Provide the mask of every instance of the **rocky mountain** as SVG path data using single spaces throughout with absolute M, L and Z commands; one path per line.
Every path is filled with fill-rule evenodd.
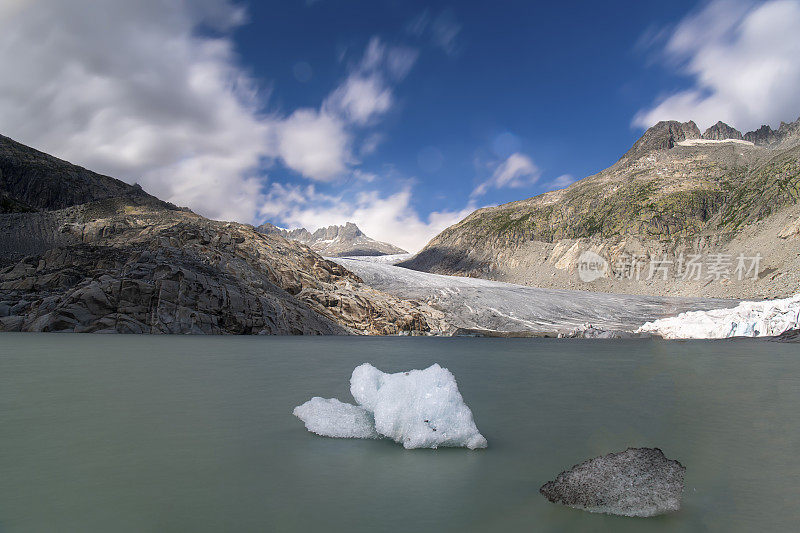
M 420 332 L 441 332 L 448 327 L 440 313 L 423 304 L 398 298 L 367 287 L 360 278 L 339 265 L 326 260 L 301 243 L 258 232 L 250 225 L 210 220 L 160 200 L 135 187 L 76 166 L 0 136 L 0 331 L 58 331 L 81 332 L 250 334 L 390 334 Z
M 313 250 L 323 256 L 328 257 L 367 256 L 402 254 L 408 253 L 404 250 L 391 244 L 375 240 L 365 235 L 355 224 L 349 222 L 340 226 L 334 225 L 318 229 L 313 233 L 303 228 L 289 230 L 281 228 L 269 223 L 262 224 L 255 229 L 260 232 L 267 234 L 276 234 L 288 239 L 295 240 L 307 245 Z
M 107 176 L 100 175 L 30 148 L 0 135 L 0 213 L 27 212 L 42 210 L 55 210 L 107 198 L 128 197 L 135 201 L 144 200 L 159 203 L 157 199 L 144 192 L 139 186 L 131 185 Z M 165 208 L 175 208 L 165 202 L 160 202 Z
M 702 138 L 706 140 L 718 140 L 735 139 L 742 140 L 743 138 L 742 133 L 726 124 L 720 121 L 719 120 L 716 124 L 710 127 L 703 133 Z
M 748 298 L 781 297 L 795 293 L 800 285 L 800 120 L 773 130 L 767 126 L 744 135 L 724 123 L 718 123 L 701 134 L 695 123 L 661 122 L 652 127 L 611 167 L 561 190 L 502 205 L 480 209 L 436 236 L 418 255 L 399 265 L 422 271 L 478 277 L 550 288 L 569 288 L 642 294 Z M 577 276 L 579 257 L 587 250 L 600 255 L 601 273 L 587 282 Z M 694 256 L 704 265 L 687 276 L 686 262 Z M 737 271 L 738 259 L 747 260 L 747 271 Z M 654 257 L 663 262 L 653 276 Z

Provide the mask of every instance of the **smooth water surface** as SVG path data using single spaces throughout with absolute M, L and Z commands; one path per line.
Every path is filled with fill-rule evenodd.
M 650 340 L 605 341 L 540 339 L 134 336 L 0 333 L 0 531 L 299 531 L 488 531 L 794 531 L 800 521 L 800 352 L 799 346 L 757 341 L 673 342 Z M 406 450 L 390 441 L 328 439 L 311 435 L 291 413 L 293 407 L 316 395 L 350 401 L 349 377 L 353 367 L 367 361 L 388 372 L 421 367 L 437 362 L 451 369 L 489 447 L 485 450 Z M 683 509 L 672 516 L 638 519 L 598 515 L 551 504 L 538 494 L 538 487 L 577 462 L 631 446 L 656 446 L 687 467 Z

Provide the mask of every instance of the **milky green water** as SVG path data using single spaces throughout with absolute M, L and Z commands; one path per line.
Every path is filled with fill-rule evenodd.
M 800 520 L 800 352 L 799 346 L 755 341 L 697 342 L 431 338 L 302 338 L 0 334 L 0 531 L 124 532 L 129 531 L 468 531 L 796 531 Z M 490 448 L 482 451 L 451 449 L 408 451 L 389 441 L 333 440 L 312 435 L 290 414 L 293 407 L 315 395 L 350 400 L 348 381 L 353 367 L 367 361 L 386 371 L 422 368 L 436 361 L 452 370 Z M 577 462 L 630 446 L 656 446 L 688 468 L 682 511 L 648 520 L 592 514 L 551 504 L 538 494 L 539 486 Z

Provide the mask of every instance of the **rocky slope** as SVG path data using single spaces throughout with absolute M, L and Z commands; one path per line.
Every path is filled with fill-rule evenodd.
M 323 258 L 304 245 L 273 235 L 264 235 L 248 225 L 213 221 L 156 199 L 138 188 L 75 166 L 9 140 L 0 137 L 0 190 L 3 200 L 0 216 L 0 331 L 59 331 L 84 332 L 248 334 L 390 334 L 418 332 L 439 333 L 448 328 L 441 313 L 422 304 L 394 297 L 366 286 L 355 274 Z
M 256 227 L 258 231 L 267 234 L 276 234 L 288 239 L 295 240 L 307 245 L 316 252 L 325 257 L 372 256 L 400 254 L 406 254 L 405 250 L 391 244 L 375 240 L 365 235 L 355 224 L 349 222 L 341 226 L 334 225 L 318 229 L 313 233 L 303 228 L 288 230 L 266 223 Z
M 400 266 L 436 273 L 464 275 L 538 286 L 659 295 L 678 295 L 746 298 L 780 297 L 795 293 L 800 285 L 800 205 L 800 120 L 773 130 L 767 126 L 744 135 L 721 122 L 701 134 L 695 123 L 662 122 L 650 128 L 616 164 L 565 189 L 508 204 L 480 209 L 436 236 L 418 255 Z M 606 263 L 601 276 L 588 283 L 577 276 L 578 260 L 586 250 L 595 251 Z M 760 254 L 758 279 L 736 274 L 739 253 L 748 260 Z M 697 254 L 706 267 L 697 280 L 694 272 L 686 277 L 685 260 Z M 727 276 L 711 275 L 708 264 L 718 253 L 727 264 Z M 651 275 L 651 256 L 663 261 L 666 268 Z

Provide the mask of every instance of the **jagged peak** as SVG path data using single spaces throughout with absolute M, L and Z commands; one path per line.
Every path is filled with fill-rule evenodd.
M 299 228 L 288 230 L 276 226 L 266 221 L 255 229 L 260 232 L 266 234 L 275 234 L 291 240 L 295 240 L 306 244 L 319 253 L 333 255 L 376 255 L 406 253 L 406 251 L 394 245 L 370 238 L 361 231 L 356 224 L 349 222 L 342 225 L 332 225 L 319 228 L 312 233 L 305 228 Z
M 673 148 L 678 142 L 690 139 L 696 139 L 701 137 L 701 132 L 694 121 L 681 122 L 674 120 L 668 121 L 660 121 L 652 127 L 648 128 L 632 147 L 620 160 L 627 159 L 636 158 L 656 150 L 664 150 Z
M 716 124 L 708 128 L 702 135 L 702 139 L 709 140 L 721 140 L 732 139 L 743 140 L 743 134 L 738 130 L 719 120 Z
M 714 140 L 725 140 L 729 139 L 750 141 L 757 146 L 772 146 L 783 143 L 787 139 L 800 138 L 800 117 L 798 120 L 790 123 L 782 122 L 777 130 L 772 129 L 769 125 L 763 125 L 756 130 L 743 134 L 738 130 L 724 122 L 720 121 L 708 128 L 702 134 L 694 121 L 681 122 L 676 120 L 670 120 L 660 121 L 646 130 L 627 153 L 619 161 L 637 158 L 654 151 L 670 149 L 682 141 L 695 139 Z
M 358 227 L 358 226 L 351 222 L 347 222 L 343 225 L 332 225 L 318 229 L 312 234 L 316 238 L 320 238 L 324 236 L 330 238 L 335 238 L 336 236 L 357 237 L 363 235 L 363 233 Z
M 781 121 L 779 128 L 776 131 L 766 124 L 755 130 L 744 134 L 744 140 L 752 142 L 756 145 L 765 146 L 780 144 L 785 140 L 792 137 L 800 137 L 800 117 L 796 121 L 788 123 Z

